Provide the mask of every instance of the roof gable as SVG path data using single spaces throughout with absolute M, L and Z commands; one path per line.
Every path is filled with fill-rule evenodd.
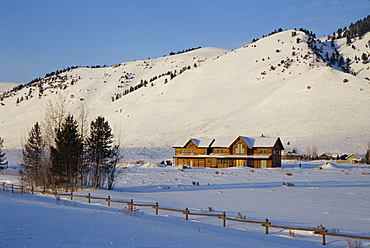
M 183 139 L 179 139 L 173 146 L 174 148 L 178 148 L 185 147 L 187 143 L 192 139 L 190 138 L 181 138 Z
M 182 148 L 188 145 L 189 142 L 193 142 L 197 147 L 202 148 L 208 148 L 213 143 L 214 139 L 199 139 L 191 138 L 187 138 L 185 139 L 181 139 L 175 143 L 176 144 L 172 146 L 175 148 Z
M 239 137 L 251 148 L 253 148 L 254 147 L 255 139 L 247 137 L 241 136 Z
M 207 148 L 211 146 L 215 139 L 201 139 L 203 140 L 199 140 L 199 144 L 197 146 L 200 148 Z
M 211 146 L 212 147 L 222 147 L 227 148 L 236 140 L 235 136 L 234 138 L 230 137 L 217 137 L 219 138 L 215 138 L 215 140 Z

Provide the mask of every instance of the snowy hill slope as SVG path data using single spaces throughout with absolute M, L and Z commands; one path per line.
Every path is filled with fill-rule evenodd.
M 350 58 L 351 62 L 350 66 L 356 74 L 356 76 L 360 77 L 365 78 L 370 82 L 370 62 L 365 63 L 361 56 L 365 53 L 370 58 L 370 32 L 360 39 L 358 38 L 353 40 L 350 45 L 346 45 L 346 39 L 344 38 L 335 41 L 335 44 L 340 53 L 346 58 Z
M 104 115 L 115 128 L 122 130 L 123 146 L 156 147 L 170 147 L 181 137 L 208 137 L 241 135 L 252 136 L 280 136 L 287 148 L 296 147 L 304 151 L 310 145 L 316 145 L 320 151 L 364 153 L 370 137 L 370 84 L 363 76 L 365 68 L 358 77 L 331 67 L 312 48 L 312 42 L 322 47 L 327 46 L 303 33 L 290 30 L 272 35 L 233 51 L 216 48 L 202 48 L 187 53 L 161 58 L 123 63 L 109 68 L 79 68 L 45 79 L 40 86 L 36 83 L 17 92 L 11 93 L 2 102 L 0 120 L 0 137 L 4 137 L 6 148 L 19 148 L 21 136 L 37 121 L 41 121 L 44 117 L 45 105 L 50 101 L 55 102 L 61 94 L 66 97 L 69 111 L 77 116 L 82 105 L 87 107 L 91 120 L 98 115 Z M 352 50 L 342 52 L 352 55 Z
M 9 82 L 0 82 L 0 94 L 4 92 L 13 88 L 14 87 L 18 86 L 20 84 Z

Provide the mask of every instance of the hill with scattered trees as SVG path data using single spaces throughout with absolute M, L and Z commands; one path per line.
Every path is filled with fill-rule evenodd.
M 82 109 L 87 113 L 90 122 L 97 116 L 104 116 L 112 126 L 123 138 L 122 145 L 128 147 L 171 147 L 174 142 L 181 137 L 196 137 L 200 138 L 241 135 L 256 136 L 280 136 L 287 149 L 294 147 L 304 151 L 309 146 L 315 145 L 319 151 L 365 153 L 369 137 L 368 125 L 370 122 L 369 103 L 369 47 L 370 33 L 359 32 L 360 37 L 351 37 L 351 43 L 347 45 L 347 38 L 317 38 L 312 31 L 302 30 L 280 30 L 233 51 L 219 48 L 198 48 L 182 53 L 151 59 L 121 63 L 117 65 L 97 68 L 75 67 L 53 73 L 44 78 L 3 92 L 0 97 L 0 136 L 4 138 L 4 148 L 20 148 L 21 139 L 36 122 L 44 119 L 48 103 L 65 102 L 67 112 L 77 117 Z M 369 19 L 365 18 L 359 24 L 355 23 L 349 28 L 362 30 L 360 25 Z

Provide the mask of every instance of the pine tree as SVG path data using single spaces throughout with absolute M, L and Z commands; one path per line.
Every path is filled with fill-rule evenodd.
M 0 167 L 1 169 L 5 169 L 5 166 L 9 163 L 6 160 L 6 156 L 5 158 L 6 153 L 2 151 L 3 145 L 4 140 L 0 137 Z
M 364 64 L 368 63 L 368 57 L 366 53 L 363 53 L 361 57 L 363 61 Z
M 365 162 L 366 164 L 370 164 L 370 148 L 369 148 L 366 153 L 365 158 Z
M 338 62 L 338 64 L 339 68 L 340 66 L 344 65 L 345 62 L 343 56 L 340 56 Z
M 104 180 L 103 176 L 108 173 L 109 165 L 109 159 L 113 158 L 115 154 L 113 147 L 112 149 L 113 139 L 113 135 L 110 127 L 107 120 L 106 122 L 104 118 L 100 116 L 96 118 L 96 120 L 91 122 L 90 129 L 90 136 L 87 140 L 87 144 L 88 154 L 89 159 L 93 165 L 93 178 L 92 187 L 95 188 L 102 186 Z
M 44 141 L 42 137 L 41 128 L 37 121 L 29 133 L 29 136 L 23 148 L 22 153 L 22 160 L 20 172 L 21 176 L 21 180 L 29 184 L 28 185 L 37 187 L 43 184 L 44 190 L 48 185 L 48 170 L 45 165 L 44 157 L 45 153 L 45 145 Z
M 72 115 L 68 115 L 65 120 L 60 129 L 56 131 L 55 147 L 52 146 L 50 149 L 51 167 L 51 171 L 54 181 L 56 187 L 64 186 L 68 192 L 68 190 L 73 191 L 77 183 L 77 175 L 78 167 L 82 158 L 83 152 L 83 142 L 78 131 L 78 126 Z

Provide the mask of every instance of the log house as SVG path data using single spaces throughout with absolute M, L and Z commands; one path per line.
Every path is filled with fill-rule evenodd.
M 184 165 L 192 167 L 202 167 L 225 168 L 239 166 L 258 168 L 268 168 L 281 167 L 281 152 L 284 148 L 280 138 L 270 138 L 264 137 L 256 138 L 252 138 L 241 136 L 235 138 L 229 137 L 210 139 L 199 139 L 191 138 L 178 141 L 173 147 L 175 151 L 174 161 L 175 165 Z

